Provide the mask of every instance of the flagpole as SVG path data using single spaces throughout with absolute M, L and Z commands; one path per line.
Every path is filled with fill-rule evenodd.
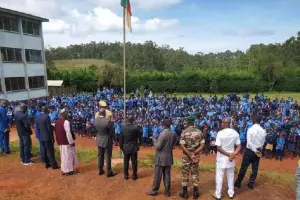
M 123 7 L 123 74 L 124 78 L 123 76 L 124 82 L 124 113 L 123 111 L 124 117 L 124 124 L 126 124 L 126 20 L 125 22 L 126 9 L 127 8 Z

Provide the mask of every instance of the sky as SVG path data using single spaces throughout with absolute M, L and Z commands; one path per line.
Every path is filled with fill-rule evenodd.
M 245 51 L 253 44 L 281 43 L 293 36 L 295 36 L 300 29 L 300 0 L 148 0 L 131 0 L 132 12 L 132 33 L 126 32 L 127 41 L 144 43 L 143 42 L 149 40 L 153 41 L 158 45 L 167 45 L 176 49 L 182 47 L 190 53 L 204 52 L 203 53 L 241 50 Z M 54 47 L 85 43 L 92 41 L 105 41 L 109 42 L 122 41 L 122 8 L 119 0 L 8 0 L 0 0 L 0 6 L 3 7 L 20 11 L 50 19 L 50 22 L 43 24 L 43 33 L 46 46 Z

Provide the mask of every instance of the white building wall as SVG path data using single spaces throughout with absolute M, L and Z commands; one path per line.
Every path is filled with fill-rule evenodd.
M 33 36 L 27 35 L 23 35 L 23 45 L 24 49 L 30 49 L 39 50 L 43 50 L 42 47 L 42 38 L 39 36 Z
M 0 47 L 18 48 L 23 50 L 22 51 L 23 62 L 17 63 L 1 62 L 1 55 L 0 58 L 0 76 L 2 79 L 1 83 L 5 89 L 5 77 L 25 77 L 25 81 L 26 89 L 21 91 L 7 91 L 3 90 L 4 92 L 0 94 L 0 98 L 6 99 L 10 101 L 25 100 L 31 98 L 36 98 L 41 97 L 48 96 L 47 82 L 45 81 L 45 88 L 35 89 L 29 89 L 28 81 L 28 77 L 39 76 L 44 76 L 47 81 L 46 65 L 44 53 L 45 53 L 43 36 L 42 31 L 42 22 L 40 28 L 41 36 L 36 36 L 23 34 L 22 27 L 22 22 L 19 17 L 19 27 L 20 33 L 8 32 L 0 30 Z M 42 50 L 43 63 L 26 63 L 25 49 Z
M 24 67 L 24 63 L 4 63 L 6 62 L 2 63 L 3 71 L 4 78 L 5 77 L 25 77 Z
M 32 76 L 43 76 L 45 75 L 45 71 L 44 67 L 45 68 L 44 64 L 35 63 L 37 64 L 31 64 L 27 63 L 27 73 L 29 77 Z
M 28 93 L 25 89 L 25 91 L 19 91 L 11 92 L 7 92 L 7 100 L 10 101 L 26 100 L 28 99 Z
M 29 95 L 30 98 L 35 98 L 48 96 L 46 88 L 42 89 L 38 89 L 30 90 Z
M 0 46 L 3 47 L 20 48 L 22 48 L 22 41 L 21 34 L 19 33 L 14 33 L 10 32 L 0 31 Z

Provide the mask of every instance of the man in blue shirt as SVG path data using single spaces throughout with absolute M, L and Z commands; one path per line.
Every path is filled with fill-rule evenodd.
M 43 155 L 44 150 L 43 145 L 41 145 L 40 133 L 39 132 L 38 127 L 37 129 L 36 118 L 37 120 L 41 113 L 40 111 L 42 109 L 39 107 L 36 112 L 35 115 L 35 134 L 37 139 L 39 143 L 40 151 L 40 160 L 43 164 L 45 162 L 42 155 Z
M 9 143 L 9 120 L 7 114 L 7 103 L 9 103 L 5 100 L 1 100 L 0 103 L 0 140 L 1 152 L 7 154 L 11 153 L 10 152 Z

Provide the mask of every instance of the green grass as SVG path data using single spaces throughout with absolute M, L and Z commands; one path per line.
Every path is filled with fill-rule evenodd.
M 276 99 L 274 98 L 282 99 L 280 98 L 286 99 L 289 97 L 293 98 L 295 100 L 300 101 L 300 93 L 286 92 L 265 92 L 263 93 L 265 97 L 265 98 Z M 204 97 L 207 98 L 211 95 L 215 95 L 211 93 L 203 93 L 199 92 L 199 93 L 169 93 L 166 95 L 171 96 L 182 97 L 189 96 L 200 95 L 200 94 Z M 217 97 L 220 97 L 224 95 L 229 93 L 219 93 L 218 92 Z M 252 93 L 249 93 L 250 97 L 250 98 L 254 98 L 256 94 Z M 156 93 L 153 94 L 156 95 L 160 95 L 162 94 Z M 244 95 L 244 93 L 240 93 L 239 95 Z
M 296 185 L 295 176 L 294 174 L 284 173 L 265 171 L 261 171 L 260 170 L 259 175 L 260 176 L 267 179 L 271 181 L 275 184 L 280 184 L 288 186 L 294 189 Z M 149 153 L 151 154 L 147 154 L 145 158 L 140 160 L 139 161 L 139 167 L 154 167 L 155 156 L 154 153 Z M 215 165 L 212 164 L 200 163 L 199 168 L 201 173 L 202 172 L 215 172 Z M 175 159 L 173 167 L 179 169 L 181 168 L 182 164 L 181 160 L 179 160 Z M 239 169 L 240 168 L 235 168 L 235 172 L 238 173 Z M 248 174 L 250 174 L 250 170 L 248 170 Z
M 54 61 L 55 65 L 58 69 L 81 69 L 86 68 L 92 65 L 95 65 L 99 67 L 103 67 L 109 61 L 94 59 L 75 59 L 73 60 L 56 60 Z

